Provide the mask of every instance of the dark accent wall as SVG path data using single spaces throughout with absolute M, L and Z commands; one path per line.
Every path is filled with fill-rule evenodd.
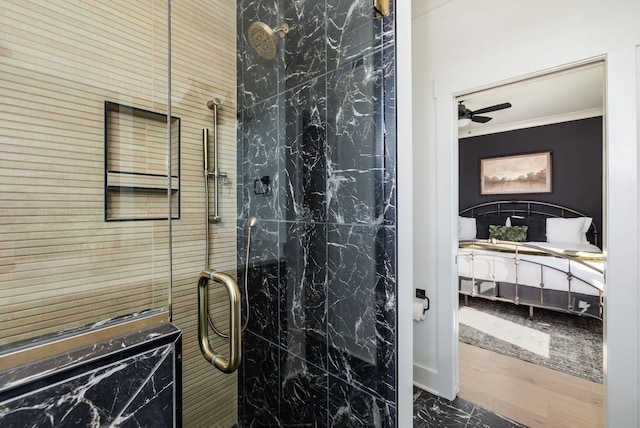
M 463 209 L 476 204 L 497 200 L 530 199 L 564 205 L 582 212 L 593 218 L 602 238 L 603 176 L 603 121 L 602 117 L 584 119 L 499 133 L 459 139 L 459 207 Z M 480 159 L 508 155 L 538 152 L 552 151 L 552 193 L 496 195 L 480 196 Z

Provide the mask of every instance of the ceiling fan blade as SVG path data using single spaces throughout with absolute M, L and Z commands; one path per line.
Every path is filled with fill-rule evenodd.
M 472 122 L 485 123 L 491 120 L 492 119 L 491 117 L 483 116 L 475 116 L 475 115 L 471 117 Z
M 473 114 L 481 114 L 491 112 L 508 108 L 512 107 L 511 103 L 504 103 L 500 104 L 484 108 L 473 111 Z

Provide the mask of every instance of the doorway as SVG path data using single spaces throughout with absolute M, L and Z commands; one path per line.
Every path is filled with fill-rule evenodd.
M 604 173 L 605 146 L 604 131 L 604 61 L 598 61 L 455 97 L 459 112 L 458 154 L 458 180 L 459 210 L 499 200 L 527 200 L 571 208 L 589 217 L 600 236 L 594 244 L 602 250 L 604 239 L 603 222 L 605 202 Z M 602 350 L 602 312 L 594 312 L 594 317 L 563 313 L 562 304 L 551 310 L 543 309 L 551 299 L 541 303 L 542 291 L 537 292 L 532 306 L 525 305 L 526 289 L 518 286 L 526 283 L 524 255 L 515 257 L 515 264 L 520 264 L 520 278 L 516 281 L 520 294 L 509 285 L 495 279 L 501 276 L 493 261 L 489 268 L 493 278 L 474 277 L 464 285 L 462 272 L 458 282 L 463 298 L 458 311 L 460 347 L 460 397 L 468 400 L 522 423 L 533 426 L 541 418 L 535 407 L 562 403 L 562 417 L 584 417 L 580 426 L 599 426 L 603 421 Z M 549 163 L 545 168 L 549 186 L 531 191 L 525 190 L 489 188 L 480 174 L 489 161 L 513 158 L 521 166 L 527 156 L 548 153 Z M 568 345 L 584 333 L 600 339 L 594 365 L 552 361 L 551 356 L 560 357 L 578 345 Z M 516 206 L 502 204 L 501 227 L 511 226 L 511 219 L 522 223 L 532 209 L 537 214 L 540 207 L 527 205 L 524 213 L 507 214 Z M 553 399 L 560 372 L 567 376 L 563 394 Z M 487 238 L 481 230 L 488 223 L 483 213 L 478 219 L 477 238 Z M 550 279 L 542 280 L 542 269 L 537 282 L 548 288 L 556 288 Z M 557 235 L 551 231 L 550 239 L 534 238 L 525 241 L 552 241 Z M 597 391 L 596 395 L 587 397 L 581 389 Z M 463 270 L 464 258 L 458 255 L 458 267 Z M 473 388 L 471 384 L 483 384 L 484 392 Z M 492 384 L 497 388 L 495 394 L 485 392 Z M 551 399 L 548 401 L 533 399 L 532 394 Z M 585 401 L 596 403 L 590 409 L 581 404 Z M 527 382 L 537 386 L 526 393 Z M 535 349 L 524 349 L 532 343 L 540 345 Z M 587 185 L 582 176 L 594 181 Z M 533 373 L 542 364 L 546 369 Z M 502 162 L 502 169 L 509 168 L 509 164 Z M 496 283 L 503 289 L 496 294 Z M 564 330 L 565 325 L 571 325 L 574 329 Z M 488 375 L 489 381 L 476 376 Z M 496 216 L 490 222 L 499 223 Z M 470 269 L 480 269 L 474 263 Z M 556 325 L 563 325 L 561 333 Z M 500 300 L 513 300 L 515 304 Z M 535 306 L 532 316 L 528 313 Z

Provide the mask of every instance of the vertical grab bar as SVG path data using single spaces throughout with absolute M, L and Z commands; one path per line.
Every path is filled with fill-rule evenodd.
M 235 280 L 226 274 L 207 269 L 200 274 L 198 285 L 198 332 L 200 349 L 205 359 L 211 363 L 216 368 L 225 373 L 231 373 L 238 368 L 241 360 L 241 332 L 240 309 L 240 291 Z M 213 281 L 224 285 L 227 289 L 229 297 L 230 319 L 230 329 L 229 333 L 230 345 L 230 355 L 228 359 L 224 358 L 213 350 L 209 341 L 207 316 L 208 312 L 208 298 L 207 287 L 210 281 Z

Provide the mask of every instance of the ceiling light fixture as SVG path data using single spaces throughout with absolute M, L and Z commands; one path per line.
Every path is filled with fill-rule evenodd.
M 458 127 L 461 128 L 466 126 L 470 124 L 471 123 L 471 119 L 467 117 L 463 117 L 458 119 Z

